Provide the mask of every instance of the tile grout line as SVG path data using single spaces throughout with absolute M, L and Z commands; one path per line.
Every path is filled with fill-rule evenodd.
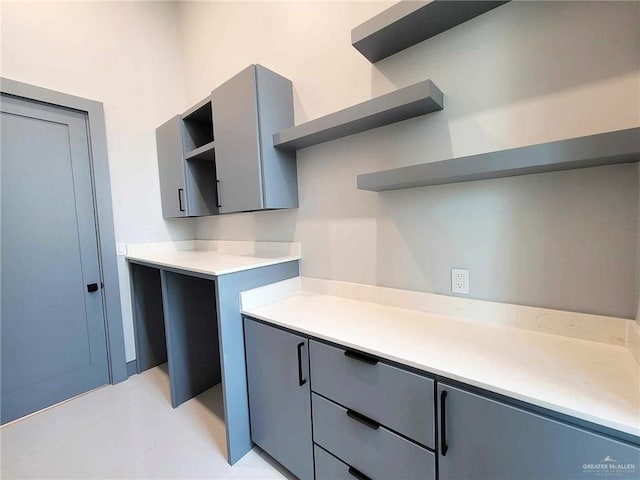
M 181 428 L 177 431 L 168 437 L 155 443 L 148 448 L 141 452 L 128 458 L 122 463 L 112 470 L 105 474 L 101 475 L 101 478 L 106 480 L 112 478 L 112 475 L 121 469 L 128 464 L 135 461 L 144 456 L 154 449 L 182 434 L 186 430 L 190 427 L 181 424 Z
M 2 462 L 0 473 L 7 468 L 15 465 L 20 462 L 25 461 L 53 446 L 67 440 L 76 435 L 85 431 L 90 428 L 94 427 L 100 423 L 113 417 L 131 407 L 139 404 L 141 400 L 136 400 L 122 407 L 116 409 L 110 414 L 92 421 L 88 424 L 79 429 L 56 438 L 55 440 L 38 448 L 29 454 L 7 464 Z M 40 414 L 51 410 L 56 407 L 71 403 L 75 400 L 88 397 L 91 394 L 114 385 L 108 385 L 93 390 L 54 405 L 30 415 L 12 422 L 12 425 L 16 425 L 23 420 L 28 420 Z

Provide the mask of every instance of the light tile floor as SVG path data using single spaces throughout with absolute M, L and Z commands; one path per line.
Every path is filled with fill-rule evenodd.
M 175 409 L 171 408 L 168 376 L 164 365 L 131 377 L 121 384 L 107 386 L 1 428 L 0 433 L 1 479 L 27 478 L 32 479 L 143 479 L 147 478 L 170 479 L 293 479 L 291 475 L 257 447 L 232 467 L 226 462 L 226 444 L 221 385 L 216 386 Z

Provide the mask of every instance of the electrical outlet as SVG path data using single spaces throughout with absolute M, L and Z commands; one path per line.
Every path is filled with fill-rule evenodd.
M 125 256 L 127 253 L 127 247 L 125 242 L 116 242 L 116 254 L 119 256 Z
M 451 289 L 452 293 L 469 294 L 469 270 L 465 269 L 451 269 Z

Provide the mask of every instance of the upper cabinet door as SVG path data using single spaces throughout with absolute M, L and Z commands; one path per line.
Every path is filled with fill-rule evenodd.
M 182 142 L 182 121 L 180 115 L 177 115 L 156 129 L 157 150 L 158 156 L 160 187 L 163 218 L 187 217 L 187 210 L 185 188 L 185 178 Z
M 219 212 L 226 213 L 263 209 L 262 173 L 261 169 L 257 103 L 256 66 L 251 65 L 213 91 L 212 98 L 216 159 L 216 173 L 218 182 Z
M 273 145 L 273 135 L 282 130 L 292 127 L 294 122 L 293 103 L 293 91 L 292 82 L 284 77 L 260 65 L 256 65 L 259 131 L 260 135 L 263 199 L 263 208 L 267 209 L 290 208 L 298 207 L 296 152 L 277 149 Z

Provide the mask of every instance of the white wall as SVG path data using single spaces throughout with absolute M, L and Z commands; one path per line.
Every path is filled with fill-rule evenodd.
M 157 241 L 193 238 L 195 226 L 192 220 L 164 221 L 161 215 L 155 141 L 155 127 L 170 117 L 186 108 L 176 4 L 160 2 L 44 2 L 2 2 L 1 75 L 16 80 L 104 102 L 116 241 L 123 242 Z M 129 296 L 128 276 L 123 258 L 119 256 L 119 269 L 121 284 L 127 360 L 135 358 Z
M 471 268 L 471 297 L 630 316 L 635 315 L 637 293 L 629 290 L 636 272 L 628 253 L 634 249 L 638 219 L 636 166 L 604 168 L 378 194 L 355 190 L 355 175 L 363 172 L 639 125 L 639 3 L 526 2 L 509 4 L 372 66 L 350 44 L 350 29 L 395 2 L 69 2 L 1 2 L 1 76 L 104 102 L 105 107 L 116 237 L 122 243 L 194 238 L 206 238 L 302 241 L 304 275 L 448 293 L 450 267 Z M 300 199 L 299 210 L 164 221 L 161 216 L 154 132 L 159 124 L 201 98 L 250 63 L 261 63 L 293 80 L 297 124 L 425 78 L 432 78 L 446 94 L 446 109 L 442 112 L 298 152 Z M 135 357 L 126 270 L 120 257 L 121 288 L 128 361 Z
M 186 92 L 192 103 L 250 63 L 261 63 L 294 81 L 295 117 L 299 123 L 429 77 L 445 92 L 445 111 L 297 152 L 300 195 L 300 210 L 234 215 L 198 220 L 197 238 L 296 240 L 303 243 L 303 275 L 443 293 L 450 293 L 450 267 L 470 268 L 472 297 L 548 307 L 634 317 L 637 303 L 635 255 L 638 218 L 638 165 L 610 167 L 377 194 L 355 190 L 355 176 L 359 173 L 636 126 L 640 125 L 639 62 L 640 3 L 634 2 L 513 2 L 372 66 L 350 44 L 350 29 L 390 5 L 385 2 L 185 2 L 180 5 Z

